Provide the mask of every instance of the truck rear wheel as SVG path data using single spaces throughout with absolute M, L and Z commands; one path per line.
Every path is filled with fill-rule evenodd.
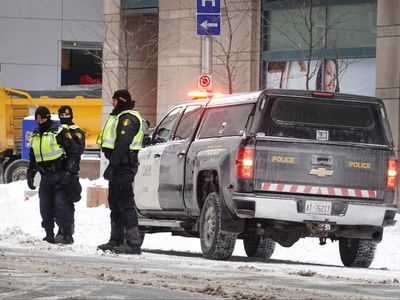
M 253 237 L 248 237 L 243 240 L 244 248 L 246 253 L 248 257 L 254 257 L 261 258 L 270 259 L 275 250 L 276 242 L 273 240 L 269 238 L 265 238 L 260 236 L 251 236 Z
M 18 159 L 13 161 L 7 166 L 7 167 L 4 173 L 4 183 L 9 183 L 21 180 L 25 180 L 26 178 L 27 170 L 29 165 L 29 161 L 22 159 Z
M 235 233 L 223 231 L 221 229 L 221 196 L 216 193 L 210 193 L 207 197 L 200 216 L 200 238 L 202 253 L 205 258 L 219 260 L 225 260 L 231 257 L 235 246 L 237 234 Z
M 340 238 L 339 241 L 339 247 L 340 255 L 343 265 L 349 267 L 353 267 L 368 268 L 374 260 L 377 244 L 377 242 L 368 240 L 364 240 L 352 238 Z

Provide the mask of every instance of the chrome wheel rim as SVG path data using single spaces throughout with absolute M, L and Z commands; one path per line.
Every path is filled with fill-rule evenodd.
M 204 243 L 208 249 L 209 248 L 210 248 L 213 242 L 215 234 L 216 221 L 214 208 L 210 205 L 207 209 L 205 216 L 204 223 L 204 227 L 203 229 L 204 233 L 203 235 L 204 239 Z

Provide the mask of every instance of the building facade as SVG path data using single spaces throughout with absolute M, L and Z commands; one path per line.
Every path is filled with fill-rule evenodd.
M 377 21 L 377 41 L 376 45 L 377 49 L 376 60 L 377 60 L 376 69 L 376 96 L 384 100 L 391 126 L 398 158 L 400 157 L 399 148 L 400 148 L 399 141 L 400 130 L 399 126 L 400 114 L 400 59 L 399 55 L 400 51 L 400 1 L 392 0 L 378 0 Z
M 18 89 L 36 90 L 45 89 L 55 89 L 62 85 L 79 84 L 100 82 L 101 74 L 101 65 L 97 59 L 101 55 L 104 29 L 103 16 L 103 0 L 38 0 L 34 1 L 26 0 L 1 0 L 0 5 L 0 85 Z
M 25 0 L 2 0 L 0 4 L 0 85 L 20 89 L 53 89 L 63 85 L 89 83 L 98 83 L 99 72 L 104 71 L 103 77 L 104 113 L 111 111 L 110 96 L 114 89 L 126 87 L 130 89 L 142 114 L 154 125 L 173 105 L 186 99 L 189 91 L 198 89 L 199 75 L 204 74 L 204 39 L 197 34 L 196 11 L 197 0 L 40 0 L 34 2 Z M 335 65 L 337 83 L 334 87 L 341 92 L 379 96 L 385 101 L 395 140 L 396 150 L 399 146 L 400 59 L 397 54 L 400 47 L 400 2 L 396 0 L 308 0 L 304 1 L 284 0 L 221 0 L 221 34 L 212 37 L 212 91 L 225 93 L 250 91 L 269 87 L 278 88 L 325 89 L 324 76 L 318 76 L 319 70 Z M 307 29 L 307 9 L 313 4 L 314 27 Z
M 109 72 L 110 76 L 103 76 L 103 95 L 111 95 L 112 90 L 120 86 L 129 87 L 137 102 L 137 107 L 144 117 L 150 120 L 152 127 L 175 104 L 187 99 L 189 92 L 198 88 L 198 77 L 201 73 L 202 65 L 202 38 L 197 35 L 196 20 L 196 1 L 163 0 L 159 1 L 121 1 L 120 7 L 113 1 L 106 0 L 105 9 L 105 17 L 109 35 L 109 39 L 115 39 L 111 44 L 115 45 L 119 39 L 122 52 L 117 52 L 113 49 L 107 49 L 108 45 L 104 46 L 103 65 L 113 66 L 113 70 Z M 221 9 L 222 16 L 228 15 L 231 23 L 230 32 L 227 36 L 223 34 L 213 40 L 212 74 L 213 82 L 213 91 L 227 92 L 231 83 L 233 93 L 258 89 L 260 85 L 260 25 L 261 1 L 228 1 L 232 4 L 227 10 Z M 125 24 L 134 22 L 140 15 L 149 24 L 145 29 L 139 26 L 135 27 L 127 34 Z M 135 44 L 137 48 L 129 53 L 129 59 L 122 59 L 118 61 L 119 56 L 124 57 L 124 41 Z M 125 39 L 125 36 L 136 37 L 143 29 L 146 33 L 143 40 Z M 157 51 L 141 51 L 145 45 L 152 44 L 148 47 Z M 106 100 L 104 114 L 106 115 L 111 109 Z M 125 79 L 127 73 L 128 83 L 120 85 Z M 228 71 L 230 75 L 230 81 L 226 80 Z M 119 32 L 119 36 L 115 36 L 114 32 Z M 118 72 L 119 78 L 114 77 Z M 228 63 L 233 60 L 233 64 Z
M 277 88 L 322 89 L 381 97 L 386 103 L 397 152 L 399 147 L 399 122 L 400 60 L 397 54 L 400 47 L 400 0 L 307 0 L 303 1 L 285 0 L 221 0 L 221 35 L 212 37 L 212 90 L 216 92 L 243 92 L 270 87 Z M 186 99 L 188 92 L 198 88 L 198 78 L 204 71 L 202 37 L 197 35 L 196 6 L 199 1 L 177 0 L 125 0 L 117 1 L 105 0 L 105 14 L 110 22 L 106 27 L 119 27 L 120 35 L 111 35 L 122 49 L 123 33 L 127 28 L 121 18 L 124 14 L 131 20 L 140 16 L 149 22 L 142 40 L 130 41 L 135 46 L 151 43 L 156 52 L 134 51 L 133 58 L 125 65 L 118 61 L 118 55 L 104 48 L 105 60 L 125 75 L 126 86 L 132 91 L 142 114 L 151 121 L 152 127 L 174 105 Z M 103 85 L 103 94 L 108 94 L 120 84 L 114 79 Z M 130 26 L 134 33 L 141 29 L 137 26 Z M 329 69 L 334 82 L 330 82 L 328 78 Z M 311 10 L 313 19 L 309 18 Z

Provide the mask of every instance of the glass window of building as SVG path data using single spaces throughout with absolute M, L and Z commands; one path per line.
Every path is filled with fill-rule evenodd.
M 61 85 L 99 84 L 102 84 L 102 73 L 101 62 L 102 56 L 101 43 L 94 43 L 72 42 L 63 41 L 61 53 Z
M 375 0 L 263 0 L 263 51 L 264 87 L 275 88 L 312 89 L 370 95 L 375 95 L 375 69 L 377 4 Z

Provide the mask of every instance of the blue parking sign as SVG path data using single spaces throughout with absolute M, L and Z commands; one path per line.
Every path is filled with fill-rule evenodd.
M 198 14 L 197 17 L 197 34 L 200 35 L 220 35 L 221 31 L 221 18 L 219 14 Z
M 200 14 L 220 14 L 221 7 L 220 2 L 220 0 L 197 0 L 197 13 Z

